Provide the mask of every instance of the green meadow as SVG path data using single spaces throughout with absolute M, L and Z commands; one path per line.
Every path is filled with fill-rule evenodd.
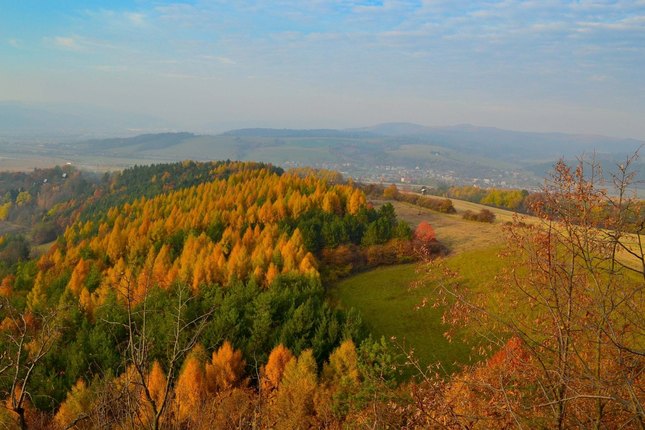
M 390 340 L 401 353 L 411 351 L 424 371 L 429 365 L 440 364 L 439 372 L 450 373 L 458 369 L 460 365 L 472 363 L 479 357 L 473 353 L 469 340 L 469 333 L 460 330 L 450 342 L 443 334 L 450 328 L 442 322 L 443 308 L 433 306 L 437 297 L 436 293 L 437 285 L 443 280 L 435 275 L 426 273 L 427 266 L 419 264 L 401 265 L 382 267 L 350 277 L 339 282 L 330 289 L 331 298 L 344 308 L 354 308 L 359 311 L 371 334 L 377 338 L 384 337 Z M 462 283 L 469 288 L 483 289 L 494 288 L 494 277 L 501 270 L 503 263 L 497 256 L 499 247 L 471 251 L 448 257 L 445 262 L 451 269 L 459 271 Z M 405 374 L 412 375 L 418 371 L 411 366 Z
M 382 336 L 391 341 L 400 352 L 413 351 L 413 355 L 422 369 L 438 363 L 440 372 L 450 373 L 458 369 L 461 365 L 474 363 L 480 356 L 473 352 L 471 333 L 462 330 L 450 341 L 443 335 L 450 327 L 441 322 L 445 308 L 433 306 L 436 301 L 438 284 L 443 281 L 440 269 L 433 270 L 432 262 L 430 267 L 422 264 L 410 264 L 382 267 L 347 278 L 334 285 L 330 290 L 331 299 L 344 308 L 354 308 L 359 311 L 371 334 L 378 339 Z M 444 261 L 447 267 L 459 273 L 459 282 L 466 288 L 484 291 L 495 288 L 495 276 L 500 273 L 506 263 L 497 256 L 503 247 L 504 238 L 502 224 L 512 218 L 508 211 L 495 210 L 499 220 L 492 224 L 463 220 L 460 213 L 466 209 L 476 209 L 466 202 L 456 203 L 458 214 L 443 214 L 401 202 L 392 202 L 400 218 L 406 220 L 413 228 L 422 221 L 427 221 L 434 227 L 438 239 L 449 246 L 451 253 Z M 405 373 L 410 377 L 419 371 L 411 366 Z

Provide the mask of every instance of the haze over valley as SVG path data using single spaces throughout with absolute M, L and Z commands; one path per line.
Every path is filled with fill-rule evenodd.
M 85 116 L 81 111 L 73 115 L 5 104 L 0 146 L 3 154 L 0 166 L 9 169 L 29 169 L 33 167 L 69 163 L 88 170 L 107 171 L 142 164 L 178 161 L 189 159 L 201 161 L 224 159 L 239 160 L 259 160 L 285 167 L 309 166 L 337 170 L 354 179 L 369 182 L 398 182 L 431 185 L 442 183 L 450 185 L 473 184 L 484 187 L 502 187 L 536 189 L 544 176 L 558 159 L 574 160 L 579 156 L 594 157 L 608 168 L 619 163 L 645 143 L 635 139 L 556 133 L 521 132 L 469 125 L 430 127 L 409 123 L 385 123 L 367 127 L 343 129 L 288 129 L 250 128 L 231 130 L 216 134 L 197 134 L 189 132 L 170 132 L 138 134 L 143 130 L 156 130 L 153 119 L 110 115 L 108 122 L 97 113 Z M 642 178 L 645 174 L 640 163 L 636 169 Z

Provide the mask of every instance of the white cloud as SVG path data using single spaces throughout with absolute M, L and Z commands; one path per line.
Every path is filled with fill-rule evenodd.
M 56 36 L 52 38 L 47 40 L 52 42 L 56 47 L 68 50 L 75 51 L 82 51 L 83 48 L 75 37 L 70 37 Z
M 7 43 L 11 46 L 17 49 L 21 48 L 22 46 L 21 42 L 17 39 L 15 38 L 11 38 L 7 40 Z
M 125 13 L 125 16 L 130 23 L 136 26 L 142 26 L 146 24 L 146 18 L 145 14 L 141 13 L 135 13 L 129 12 L 131 13 Z
M 200 58 L 204 60 L 211 61 L 215 61 L 222 64 L 229 65 L 233 65 L 237 64 L 237 62 L 229 57 L 221 56 L 205 55 L 201 55 Z
M 235 61 L 227 57 L 217 56 L 219 57 L 215 57 L 216 60 L 223 64 L 233 65 L 237 64 Z
M 645 16 L 633 16 L 612 22 L 580 22 L 577 24 L 583 28 L 581 29 L 597 29 L 621 31 L 638 31 L 645 32 Z

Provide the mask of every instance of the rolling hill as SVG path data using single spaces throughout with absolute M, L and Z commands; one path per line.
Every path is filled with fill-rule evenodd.
M 204 161 L 218 159 L 259 160 L 287 167 L 304 165 L 338 170 L 356 178 L 371 181 L 397 181 L 402 177 L 411 178 L 413 182 L 443 181 L 450 183 L 473 183 L 494 181 L 491 185 L 530 188 L 540 183 L 545 174 L 560 157 L 571 160 L 584 153 L 588 158 L 593 154 L 607 169 L 619 163 L 645 143 L 637 140 L 595 136 L 554 133 L 529 133 L 466 125 L 447 127 L 425 127 L 417 124 L 401 123 L 387 123 L 365 128 L 340 130 L 330 129 L 301 130 L 254 128 L 234 130 L 216 135 L 199 135 L 187 132 L 148 134 L 105 139 L 68 139 L 61 143 L 22 141 L 18 144 L 11 141 L 0 142 L 0 149 L 11 158 L 27 158 L 26 167 L 39 158 L 61 159 L 96 170 L 106 170 L 140 164 L 167 162 L 189 159 Z M 645 177 L 645 169 L 643 163 L 636 166 L 640 178 Z

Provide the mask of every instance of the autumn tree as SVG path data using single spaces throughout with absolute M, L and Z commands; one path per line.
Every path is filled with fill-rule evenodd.
M 436 234 L 434 230 L 430 224 L 426 221 L 422 221 L 417 227 L 414 232 L 414 238 L 419 241 L 425 243 L 432 241 L 436 239 Z
M 396 199 L 399 193 L 397 186 L 394 184 L 392 184 L 383 190 L 383 197 L 386 199 Z
M 352 340 L 346 340 L 330 354 L 328 362 L 324 364 L 321 379 L 321 386 L 316 394 L 315 403 L 317 413 L 319 420 L 331 423 L 343 420 L 354 405 L 354 399 L 360 388 L 360 375 L 357 350 Z
M 175 404 L 175 416 L 179 423 L 185 422 L 191 419 L 195 411 L 200 409 L 203 405 L 207 391 L 203 359 L 206 353 L 202 345 L 197 345 L 188 355 L 184 363 L 176 383 L 174 400 Z
M 318 384 L 317 371 L 317 366 L 311 350 L 304 350 L 297 359 L 290 360 L 286 365 L 281 382 L 277 390 L 275 398 L 271 408 L 275 429 L 306 429 L 315 425 L 314 394 Z
M 40 313 L 33 313 L 27 310 L 23 312 L 18 308 L 6 297 L 0 297 L 0 351 L 0 388 L 3 393 L 3 397 L 7 399 L 6 406 L 17 418 L 18 424 L 21 429 L 29 428 L 26 413 L 26 405 L 30 398 L 30 390 L 34 374 L 38 367 L 42 365 L 59 336 L 61 321 L 58 309 L 47 309 Z
M 134 377 L 142 392 L 142 401 L 150 411 L 149 426 L 154 429 L 158 429 L 168 403 L 173 385 L 177 377 L 178 369 L 187 353 L 195 346 L 212 311 L 188 317 L 187 307 L 194 298 L 190 293 L 189 288 L 181 284 L 177 286 L 174 292 L 174 304 L 171 309 L 166 309 L 167 316 L 172 322 L 172 331 L 169 344 L 165 347 L 166 353 L 167 373 L 164 379 L 162 370 L 157 363 L 156 368 L 150 359 L 151 344 L 152 340 L 151 333 L 155 328 L 149 326 L 150 313 L 155 311 L 150 302 L 150 293 L 146 293 L 141 303 L 135 306 L 135 284 L 130 278 L 123 278 L 120 282 L 124 284 L 119 290 L 124 292 L 124 298 L 127 315 L 127 320 L 122 323 L 114 322 L 120 325 L 126 330 L 127 336 L 126 362 L 133 370 Z M 147 376 L 150 369 L 154 372 Z
M 240 381 L 246 364 L 242 357 L 242 352 L 234 349 L 227 339 L 218 350 L 213 352 L 211 362 L 205 365 L 206 386 L 211 394 L 230 389 L 237 385 Z
M 276 389 L 278 387 L 287 364 L 294 359 L 294 357 L 290 350 L 280 343 L 279 345 L 274 348 L 269 355 L 267 363 L 261 372 L 261 389 L 266 392 Z
M 83 379 L 79 379 L 67 395 L 65 401 L 62 403 L 54 417 L 53 421 L 57 428 L 64 429 L 73 428 L 83 421 L 89 419 L 89 412 L 93 407 L 94 400 L 91 392 Z
M 527 377 L 519 384 L 524 401 L 533 404 L 531 409 L 506 407 L 518 425 L 543 425 L 554 428 L 617 428 L 627 426 L 645 428 L 643 377 L 645 354 L 642 343 L 642 334 L 645 327 L 643 307 L 645 290 L 640 263 L 643 255 L 639 237 L 629 245 L 621 221 L 630 205 L 626 199 L 632 176 L 623 172 L 630 163 L 629 158 L 614 178 L 615 190 L 607 189 L 598 163 L 581 161 L 573 168 L 560 160 L 543 188 L 542 197 L 533 209 L 538 221 L 527 224 L 519 218 L 509 229 L 508 247 L 502 255 L 511 267 L 503 273 L 495 290 L 486 292 L 486 296 L 446 282 L 442 285 L 453 304 L 444 319 L 474 325 L 492 341 L 501 347 L 508 336 L 517 337 L 532 364 L 532 370 L 521 373 Z M 598 229 L 596 214 L 608 204 L 614 205 L 615 211 L 605 230 Z M 627 246 L 632 253 L 628 258 L 616 251 Z M 507 387 L 509 396 L 513 389 Z

